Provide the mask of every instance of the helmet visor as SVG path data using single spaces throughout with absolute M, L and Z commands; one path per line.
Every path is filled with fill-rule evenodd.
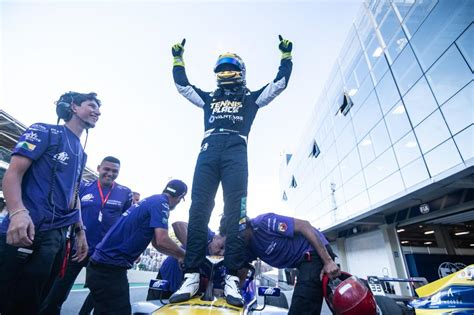
M 232 69 L 222 69 L 224 65 L 230 65 L 235 67 L 236 68 L 232 70 L 234 70 L 242 71 L 243 67 L 241 62 L 237 59 L 233 57 L 226 57 L 222 58 L 219 58 L 214 69 L 214 72 L 218 72 L 224 70 L 230 70 Z

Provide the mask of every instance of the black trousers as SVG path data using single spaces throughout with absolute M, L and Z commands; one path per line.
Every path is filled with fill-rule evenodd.
M 127 269 L 122 267 L 112 266 L 114 265 L 100 264 L 96 263 L 92 260 L 89 261 L 86 273 L 86 285 L 90 288 L 92 299 L 94 306 L 94 314 L 99 314 L 103 315 L 108 314 L 128 315 L 131 314 L 131 308 L 129 292 L 129 284 L 127 276 Z
M 41 308 L 41 314 L 46 315 L 60 314 L 61 308 L 63 304 L 66 300 L 71 290 L 78 275 L 84 267 L 86 267 L 89 259 L 87 258 L 80 262 L 75 262 L 69 259 L 64 277 L 62 278 L 57 277 L 52 286 L 47 297 L 43 302 Z M 93 310 L 92 298 L 88 295 L 79 313 L 80 315 L 84 314 L 88 314 Z
M 299 263 L 297 267 L 298 272 L 297 277 L 297 282 L 293 294 L 291 304 L 288 315 L 320 315 L 323 301 L 323 293 L 322 282 L 320 279 L 320 274 L 323 267 L 322 261 L 317 252 L 311 252 L 311 259 L 307 260 L 303 258 Z M 336 256 L 329 245 L 325 245 L 330 256 L 334 259 Z
M 57 229 L 36 233 L 33 246 L 30 249 L 34 251 L 30 254 L 25 254 L 25 251 L 13 246 L 6 244 L 6 235 L 0 235 L 0 314 L 5 315 L 13 314 L 18 315 L 24 314 L 26 315 L 39 314 L 42 301 L 46 296 L 56 276 L 58 275 L 64 254 L 66 229 L 64 228 Z
M 226 230 L 227 236 L 225 248 L 224 264 L 230 274 L 234 273 L 243 266 L 243 260 L 244 244 L 243 239 L 239 234 L 239 219 L 246 217 L 246 204 L 248 177 L 247 148 L 246 141 L 236 134 L 230 135 L 216 135 L 210 136 L 203 140 L 201 151 L 198 157 L 193 178 L 192 193 L 192 202 L 189 212 L 189 219 L 186 254 L 184 263 L 186 272 L 197 272 L 205 257 L 205 252 L 207 244 L 207 228 L 214 205 L 214 201 L 219 184 L 222 183 L 224 198 L 224 214 L 226 218 Z

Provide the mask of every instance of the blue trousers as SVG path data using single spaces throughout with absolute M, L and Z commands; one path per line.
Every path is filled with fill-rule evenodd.
M 243 266 L 244 243 L 239 231 L 239 221 L 246 216 L 246 204 L 248 177 L 247 150 L 246 141 L 237 134 L 220 135 L 211 135 L 203 140 L 201 150 L 196 165 L 193 179 L 192 192 L 192 202 L 189 212 L 189 217 L 186 256 L 184 263 L 186 272 L 197 272 L 205 257 L 207 242 L 207 229 L 211 214 L 215 204 L 214 200 L 219 185 L 221 182 L 224 196 L 224 211 L 227 236 L 225 248 L 224 264 L 229 274 L 233 274 Z

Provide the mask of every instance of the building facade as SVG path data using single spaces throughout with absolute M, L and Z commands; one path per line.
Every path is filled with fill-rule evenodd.
M 295 212 L 296 217 L 304 218 L 327 233 L 334 241 L 344 269 L 359 275 L 426 276 L 416 268 L 426 260 L 469 263 L 474 254 L 474 210 L 474 113 L 473 54 L 474 32 L 473 20 L 474 1 L 466 0 L 366 0 L 362 5 L 325 87 L 321 92 L 296 150 L 283 161 L 280 173 L 283 198 Z M 440 266 L 434 265 L 426 269 L 442 271 Z

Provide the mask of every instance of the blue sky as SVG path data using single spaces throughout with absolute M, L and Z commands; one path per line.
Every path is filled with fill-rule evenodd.
M 160 192 L 170 177 L 182 179 L 191 186 L 193 172 L 203 133 L 202 111 L 178 94 L 171 76 L 172 60 L 170 48 L 175 43 L 187 38 L 184 56 L 188 77 L 192 84 L 209 91 L 215 89 L 215 79 L 212 70 L 218 54 L 229 51 L 238 53 L 246 62 L 248 87 L 254 91 L 275 78 L 279 64 L 278 33 L 294 42 L 293 73 L 287 89 L 273 102 L 258 113 L 250 134 L 248 147 L 249 173 L 248 215 L 253 216 L 270 211 L 294 215 L 281 201 L 279 171 L 283 152 L 289 152 L 296 146 L 305 124 L 321 91 L 362 2 L 358 0 L 334 1 L 69 1 L 4 1 L 0 2 L 1 15 L 0 50 L 0 107 L 28 126 L 36 121 L 55 123 L 54 101 L 65 91 L 96 92 L 103 103 L 102 115 L 95 129 L 91 129 L 86 150 L 89 156 L 88 166 L 94 169 L 104 156 L 113 155 L 122 160 L 122 169 L 118 181 L 147 196 Z M 189 197 L 171 216 L 171 220 L 186 220 L 190 202 Z M 219 190 L 210 226 L 216 228 L 223 205 L 221 192 Z

